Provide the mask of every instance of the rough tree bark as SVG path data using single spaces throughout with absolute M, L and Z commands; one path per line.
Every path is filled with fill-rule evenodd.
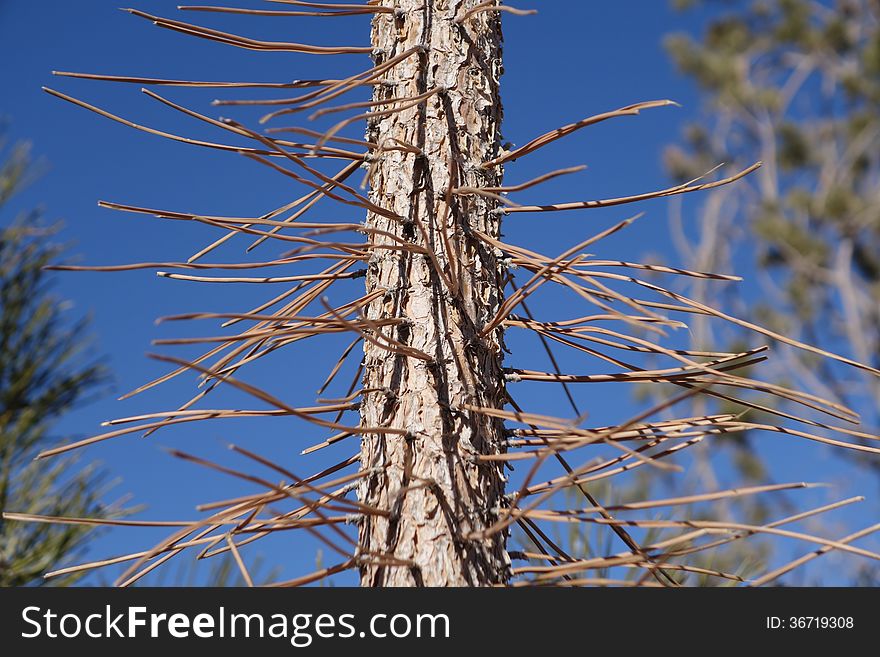
M 479 462 L 476 457 L 504 451 L 502 423 L 465 409 L 467 405 L 501 409 L 504 400 L 503 335 L 500 328 L 481 338 L 480 331 L 499 309 L 506 272 L 498 255 L 473 236 L 475 230 L 498 238 L 500 221 L 494 201 L 478 196 L 454 196 L 453 188 L 498 186 L 502 169 L 480 167 L 500 153 L 501 26 L 497 11 L 479 12 L 457 23 L 479 0 L 384 0 L 399 11 L 376 15 L 371 35 L 377 64 L 419 45 L 424 49 L 391 69 L 374 88 L 374 100 L 409 98 L 435 92 L 418 106 L 371 120 L 367 138 L 385 147 L 410 143 L 421 152 L 383 151 L 371 163 L 371 202 L 396 212 L 403 220 L 368 214 L 367 227 L 390 232 L 400 241 L 427 247 L 433 255 L 378 248 L 370 261 L 366 291 L 386 291 L 368 307 L 369 319 L 402 318 L 406 321 L 384 333 L 431 358 L 394 353 L 381 340 L 365 341 L 363 426 L 404 428 L 409 436 L 364 434 L 361 451 L 361 468 L 375 470 L 360 486 L 360 500 L 391 514 L 364 518 L 360 527 L 361 579 L 365 586 L 482 586 L 505 582 L 510 568 L 503 532 L 483 541 L 468 535 L 493 523 L 504 500 L 504 478 L 500 462 Z M 369 555 L 390 555 L 413 565 L 404 566 L 376 563 Z M 392 237 L 372 235 L 375 243 L 394 245 Z M 395 101 L 377 111 L 407 104 Z

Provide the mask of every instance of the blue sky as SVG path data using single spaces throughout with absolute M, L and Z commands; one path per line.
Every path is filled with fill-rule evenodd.
M 131 130 L 42 93 L 40 85 L 48 85 L 138 122 L 194 137 L 226 138 L 207 126 L 187 119 L 140 93 L 139 87 L 52 77 L 52 69 L 156 77 L 265 81 L 342 76 L 368 67 L 366 56 L 324 57 L 244 51 L 159 29 L 103 0 L 85 2 L 0 0 L 0 114 L 10 119 L 12 139 L 28 139 L 50 168 L 39 182 L 16 198 L 8 211 L 41 205 L 48 219 L 65 221 L 64 236 L 79 261 L 92 264 L 184 259 L 218 236 L 205 227 L 111 212 L 97 207 L 98 200 L 217 215 L 256 216 L 301 194 L 284 179 L 237 155 L 206 151 Z M 613 2 L 557 1 L 531 3 L 541 14 L 524 18 L 505 16 L 504 135 L 519 145 L 542 132 L 599 112 L 650 99 L 671 98 L 682 104 L 588 129 L 508 168 L 507 181 L 518 182 L 561 166 L 587 164 L 590 169 L 574 177 L 549 183 L 521 197 L 526 203 L 620 196 L 668 186 L 661 164 L 662 148 L 678 138 L 682 123 L 697 116 L 698 99 L 691 85 L 675 73 L 661 46 L 662 36 L 672 31 L 697 29 L 701 16 L 676 14 L 661 0 Z M 89 448 L 84 456 L 101 460 L 122 481 L 117 490 L 148 506 L 142 518 L 191 519 L 194 504 L 248 492 L 248 486 L 170 457 L 161 447 L 172 446 L 249 469 L 249 463 L 232 459 L 223 446 L 231 441 L 286 462 L 297 474 L 306 474 L 352 453 L 353 443 L 307 461 L 298 451 L 322 438 L 316 430 L 294 424 L 243 421 L 167 430 L 144 440 L 132 435 Z M 154 325 L 156 317 L 190 311 L 235 311 L 253 306 L 283 289 L 203 285 L 160 279 L 146 270 L 119 274 L 66 274 L 54 276 L 57 293 L 74 302 L 73 314 L 92 313 L 95 347 L 113 371 L 115 393 L 122 394 L 166 370 L 145 357 L 155 338 L 210 334 L 215 326 Z M 173 2 L 140 0 L 136 8 L 266 39 L 361 45 L 369 40 L 368 21 L 358 18 L 320 19 L 177 15 Z M 504 228 L 507 239 L 552 254 L 635 212 L 627 208 L 548 219 L 534 214 L 511 217 Z M 876 483 L 842 467 L 817 446 L 771 439 L 766 453 L 794 455 L 773 460 L 776 480 L 837 479 L 834 498 L 867 491 L 876 497 Z M 244 378 L 302 403 L 310 403 L 337 342 L 293 351 L 252 370 Z M 65 417 L 55 430 L 72 438 L 97 434 L 101 420 L 176 407 L 192 393 L 192 377 L 121 403 L 112 394 Z M 673 255 L 667 236 L 667 204 L 660 200 L 639 206 L 647 215 L 632 230 L 603 244 L 602 256 L 635 259 L 647 250 Z M 579 391 L 579 400 L 597 426 L 632 414 L 636 407 L 624 388 Z M 309 569 L 315 560 L 315 544 L 281 538 L 256 549 L 291 576 Z M 255 113 L 210 106 L 210 99 L 272 93 L 158 88 L 163 96 L 207 113 L 251 121 Z M 95 558 L 140 549 L 160 535 L 128 530 L 105 533 L 92 547 Z M 570 415 L 557 392 L 529 392 L 542 412 Z M 542 352 L 523 342 L 521 360 L 545 370 Z M 360 222 L 359 211 L 320 205 L 326 216 Z M 840 519 L 844 527 L 867 524 L 864 514 L 877 510 L 877 503 Z M 226 390 L 210 405 L 254 403 Z M 217 253 L 216 261 L 240 258 L 240 241 Z M 806 493 L 797 500 L 806 506 L 826 500 L 820 494 Z M 270 243 L 260 254 L 267 259 L 284 249 Z M 185 357 L 196 352 L 177 348 L 166 352 Z

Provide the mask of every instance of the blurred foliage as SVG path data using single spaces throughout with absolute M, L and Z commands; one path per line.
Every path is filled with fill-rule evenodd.
M 664 155 L 667 172 L 680 183 L 694 179 L 722 163 L 742 168 L 760 159 L 765 165 L 747 179 L 708 194 L 696 210 L 696 236 L 685 229 L 680 206 L 673 204 L 672 236 L 689 269 L 720 272 L 749 272 L 747 285 L 722 287 L 697 280 L 682 291 L 698 300 L 800 341 L 812 343 L 877 367 L 880 363 L 880 0 L 674 0 L 674 7 L 691 13 L 701 26 L 699 34 L 675 34 L 666 38 L 667 49 L 677 69 L 696 86 L 704 105 L 698 120 L 683 129 L 683 146 L 670 146 Z M 762 365 L 758 376 L 846 404 L 861 414 L 865 431 L 880 431 L 880 386 L 875 379 L 777 343 L 771 361 Z M 773 469 L 756 447 L 759 436 L 740 433 L 700 446 L 687 468 L 687 486 L 695 491 L 770 482 Z M 765 570 L 774 553 L 769 542 L 731 545 L 729 549 L 698 565 L 746 576 Z M 757 525 L 793 511 L 784 495 L 735 499 L 713 508 L 715 515 Z M 689 318 L 689 348 L 741 351 L 753 346 L 748 336 L 697 316 Z M 652 472 L 616 497 L 630 499 L 664 490 L 682 494 L 681 482 Z M 692 414 L 743 413 L 747 409 L 728 403 L 694 399 Z M 860 565 L 846 576 L 855 584 L 868 585 L 877 581 L 877 569 Z M 724 579 L 676 574 L 686 584 L 723 585 Z M 859 463 L 880 469 L 880 462 L 855 451 L 846 453 Z M 589 536 L 570 536 L 565 544 L 575 551 L 589 543 Z M 749 410 L 749 420 L 762 421 L 760 414 Z M 774 405 L 770 397 L 757 402 Z
M 723 162 L 735 167 L 763 160 L 764 166 L 746 180 L 708 195 L 696 212 L 696 237 L 691 237 L 674 209 L 673 232 L 688 267 L 711 271 L 749 271 L 749 286 L 723 292 L 699 282 L 689 292 L 691 296 L 785 335 L 820 346 L 874 366 L 880 365 L 880 0 L 679 0 L 672 4 L 702 20 L 699 35 L 675 34 L 666 38 L 666 47 L 678 70 L 696 85 L 705 106 L 697 124 L 685 126 L 683 146 L 670 146 L 664 155 L 668 173 L 679 181 L 691 180 Z M 864 432 L 880 431 L 880 385 L 871 377 L 777 343 L 771 360 L 762 366 L 760 377 L 844 403 L 861 414 Z M 723 441 L 731 449 L 704 454 L 696 469 L 704 487 L 730 468 L 747 483 L 767 483 L 771 469 L 754 448 L 755 436 L 747 434 Z M 733 331 L 722 335 L 706 320 L 695 317 L 691 327 L 691 348 L 746 347 L 746 336 Z M 731 516 L 759 518 L 785 510 L 775 503 L 770 508 L 754 497 L 731 504 Z M 850 575 L 855 584 L 876 581 L 876 571 L 871 567 Z M 857 452 L 846 453 L 859 464 L 880 470 L 880 461 Z M 743 412 L 743 408 L 695 408 L 695 412 Z M 743 554 L 729 558 L 729 564 L 742 563 Z
M 766 164 L 749 184 L 734 189 L 739 207 L 737 217 L 748 224 L 758 265 L 777 284 L 781 295 L 753 310 L 790 331 L 874 366 L 880 365 L 880 0 L 841 0 L 821 2 L 812 0 L 693 0 L 681 4 L 714 12 L 699 38 L 679 34 L 667 38 L 667 47 L 679 70 L 696 83 L 708 105 L 709 127 L 687 129 L 685 148 L 671 147 L 665 156 L 669 172 L 680 180 L 690 179 L 720 162 L 750 162 L 760 157 Z M 877 426 L 877 385 L 845 379 L 841 369 L 830 366 L 820 374 L 824 383 L 839 399 L 868 411 L 866 422 Z
M 62 442 L 50 432 L 54 421 L 101 389 L 107 377 L 104 368 L 85 354 L 87 321 L 69 322 L 65 304 L 49 292 L 44 266 L 57 260 L 63 249 L 52 242 L 53 230 L 39 227 L 39 212 L 33 211 L 0 226 L 0 510 L 39 515 L 108 518 L 124 513 L 118 505 L 106 506 L 102 502 L 110 483 L 96 464 L 81 465 L 72 458 L 60 457 L 45 461 L 33 461 L 38 452 Z M 38 524 L 0 520 L 0 586 L 42 585 L 42 574 L 81 555 L 94 530 L 86 525 Z M 4 149 L 0 143 L 0 209 L 34 176 L 35 169 L 27 143 Z M 50 581 L 54 585 L 69 585 L 78 578 L 72 576 Z

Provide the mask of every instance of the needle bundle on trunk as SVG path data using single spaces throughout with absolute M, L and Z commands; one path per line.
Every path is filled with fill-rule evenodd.
M 243 154 L 271 174 L 304 187 L 306 194 L 256 217 L 224 217 L 102 201 L 103 208 L 166 220 L 194 222 L 220 234 L 188 259 L 58 269 L 104 271 L 152 268 L 164 279 L 200 284 L 285 285 L 285 291 L 229 312 L 194 312 L 164 318 L 168 321 L 216 321 L 234 332 L 158 341 L 162 345 L 207 345 L 195 359 L 154 356 L 174 369 L 125 396 L 129 397 L 188 373 L 198 374 L 199 391 L 177 409 L 133 415 L 106 423 L 112 430 L 44 453 L 44 458 L 113 438 L 195 422 L 255 418 L 289 421 L 329 434 L 302 444 L 302 455 L 343 447 L 361 438 L 354 453 L 308 477 L 236 444 L 234 454 L 274 474 L 271 479 L 174 449 L 173 456 L 247 482 L 256 492 L 201 505 L 206 517 L 182 521 L 109 521 L 7 513 L 14 520 L 176 528 L 175 532 L 150 549 L 57 570 L 48 576 L 128 563 L 117 583 L 129 586 L 177 555 L 195 548 L 199 559 L 230 554 L 247 584 L 254 584 L 242 548 L 266 536 L 309 534 L 340 561 L 278 585 L 303 585 L 355 569 L 366 586 L 612 585 L 677 585 L 689 574 L 742 584 L 747 579 L 687 560 L 761 534 L 811 543 L 812 552 L 751 582 L 764 584 L 834 549 L 876 560 L 880 555 L 849 544 L 879 528 L 875 526 L 834 541 L 781 527 L 860 501 L 850 498 L 761 525 L 692 519 L 691 507 L 705 518 L 714 503 L 737 497 L 811 488 L 802 482 L 719 490 L 684 496 L 603 504 L 592 486 L 635 470 L 676 471 L 681 454 L 724 435 L 763 430 L 876 456 L 875 437 L 827 423 L 829 418 L 854 425 L 858 416 L 840 403 L 743 376 L 739 371 L 768 358 L 766 344 L 732 353 L 664 347 L 666 329 L 685 327 L 691 315 L 733 322 L 763 337 L 879 374 L 876 369 L 728 316 L 653 281 L 666 275 L 729 282 L 739 277 L 588 255 L 582 251 L 631 226 L 637 216 L 600 230 L 555 257 L 503 240 L 500 224 L 534 212 L 549 217 L 695 192 L 735 182 L 759 165 L 710 181 L 713 171 L 680 186 L 624 197 L 522 206 L 508 197 L 584 167 L 567 166 L 518 184 L 504 185 L 502 168 L 584 128 L 675 103 L 659 99 L 599 113 L 539 135 L 513 151 L 501 148 L 501 16 L 531 14 L 488 0 L 374 0 L 353 4 L 276 1 L 296 8 L 265 10 L 188 6 L 180 9 L 211 14 L 372 18 L 371 45 L 324 47 L 256 39 L 130 10 L 160 27 L 247 50 L 294 52 L 324 56 L 371 55 L 374 63 L 351 77 L 290 82 L 218 82 L 65 72 L 64 77 L 168 87 L 306 89 L 300 96 L 267 99 L 219 99 L 213 104 L 279 106 L 261 120 L 355 112 L 324 132 L 294 125 L 257 131 L 231 119 L 215 119 L 147 91 L 161 105 L 224 133 L 223 142 L 196 140 L 144 126 L 52 89 L 52 95 L 139 131 L 190 146 Z M 248 364 L 333 334 L 348 334 L 347 345 L 320 380 L 319 398 L 300 405 L 240 378 Z M 572 389 L 597 382 L 660 386 L 671 391 L 664 401 L 614 425 L 587 428 Z M 624 551 L 581 558 L 570 555 L 549 536 L 559 522 L 607 529 Z M 552 372 L 504 364 L 504 332 L 510 329 L 531 334 L 549 358 Z M 520 407 L 518 382 L 558 386 L 576 419 L 528 411 Z M 213 251 L 244 235 L 248 252 L 264 244 L 281 245 L 283 253 L 258 261 L 208 262 Z M 712 397 L 743 410 L 676 419 L 676 405 L 697 395 Z M 554 307 L 555 317 L 537 319 L 528 303 L 549 286 L 591 311 Z M 261 408 L 195 408 L 221 384 L 259 402 Z M 365 221 L 315 221 L 302 219 L 323 198 L 360 215 Z M 355 376 L 335 399 L 321 398 L 349 365 Z M 365 88 L 373 89 L 370 101 L 344 102 L 335 99 Z M 366 286 L 341 304 L 328 297 L 348 293 L 359 278 Z M 522 550 L 507 549 L 513 527 L 524 534 Z M 573 509 L 554 508 L 566 490 L 576 495 Z M 366 125 L 366 139 L 340 133 L 359 122 Z M 361 167 L 365 167 L 364 194 L 348 179 Z M 306 135 L 308 143 L 275 138 L 280 132 Z M 523 469 L 507 491 L 507 476 L 520 461 Z M 552 348 L 560 346 L 570 355 L 564 369 Z M 211 271 L 250 270 L 249 275 L 211 275 Z M 748 410 L 763 413 L 758 422 L 743 417 Z

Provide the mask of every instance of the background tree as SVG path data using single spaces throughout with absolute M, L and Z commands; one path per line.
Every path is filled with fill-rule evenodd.
M 117 211 L 202 224 L 222 234 L 184 261 L 64 268 L 97 271 L 158 268 L 164 278 L 195 283 L 286 284 L 286 290 L 237 311 L 188 313 L 165 319 L 220 321 L 225 334 L 157 341 L 162 345 L 203 346 L 190 358 L 156 356 L 175 368 L 133 392 L 141 392 L 187 373 L 198 373 L 200 390 L 178 408 L 114 420 L 110 431 L 39 454 L 46 459 L 114 437 L 198 421 L 281 417 L 302 437 L 319 428 L 330 434 L 302 452 L 339 451 L 360 437 L 358 449 L 305 479 L 294 465 L 235 444 L 233 451 L 274 479 L 176 450 L 174 456 L 249 482 L 255 493 L 201 506 L 207 515 L 178 529 L 151 549 L 111 560 L 128 564 L 118 583 L 130 585 L 176 555 L 193 548 L 203 558 L 232 554 L 246 582 L 253 581 L 240 549 L 264 536 L 312 534 L 341 559 L 338 563 L 280 584 L 305 584 L 356 568 L 364 585 L 487 585 L 508 583 L 676 585 L 691 575 L 741 583 L 744 576 L 694 564 L 693 557 L 761 534 L 784 535 L 821 546 L 814 558 L 834 549 L 880 560 L 880 556 L 847 544 L 875 528 L 837 542 L 781 527 L 853 502 L 847 500 L 763 523 L 696 518 L 676 510 L 696 506 L 712 519 L 717 502 L 808 487 L 800 482 L 711 489 L 686 497 L 635 499 L 611 505 L 599 498 L 603 481 L 643 469 L 676 470 L 675 459 L 701 441 L 761 428 L 872 455 L 880 450 L 856 442 L 855 413 L 839 404 L 751 378 L 744 373 L 766 357 L 763 344 L 730 351 L 684 349 L 667 335 L 694 317 L 712 316 L 876 375 L 879 370 L 744 322 L 646 279 L 653 274 L 729 282 L 733 276 L 588 255 L 638 218 L 623 219 L 606 228 L 576 224 L 580 241 L 555 257 L 503 240 L 501 223 L 530 218 L 536 228 L 555 217 L 722 187 L 757 170 L 756 163 L 716 180 L 713 168 L 678 186 L 617 198 L 519 204 L 509 197 L 582 168 L 568 166 L 516 184 L 502 184 L 503 169 L 556 141 L 593 125 L 673 104 L 661 99 L 602 112 L 544 133 L 517 147 L 505 145 L 500 135 L 501 13 L 527 13 L 494 2 L 390 0 L 345 4 L 282 0 L 290 9 L 182 7 L 183 11 L 281 17 L 370 17 L 373 39 L 364 45 L 322 46 L 251 38 L 214 27 L 128 10 L 160 28 L 244 49 L 329 56 L 372 55 L 373 65 L 349 77 L 281 82 L 221 82 L 66 72 L 61 76 L 160 87 L 269 88 L 279 98 L 219 98 L 213 105 L 269 107 L 264 133 L 233 119 L 216 119 L 148 89 L 149 98 L 219 131 L 222 141 L 197 140 L 150 128 L 56 90 L 49 94 L 129 127 L 189 145 L 240 154 L 305 188 L 305 195 L 251 217 L 220 216 L 104 201 L 100 205 Z M 609 426 L 588 426 L 572 397 L 574 418 L 525 411 L 532 385 L 590 386 L 603 383 L 648 385 L 668 391 L 661 401 Z M 325 376 L 296 370 L 297 378 L 319 387 L 316 401 L 294 406 L 291 387 L 273 394 L 239 378 L 259 359 L 341 334 L 349 338 Z M 569 555 L 550 537 L 546 527 L 575 523 L 601 527 L 619 551 Z M 755 396 L 774 395 L 844 423 L 834 441 L 817 434 L 796 415 L 759 406 Z M 746 420 L 730 412 L 680 416 L 679 404 L 703 394 L 774 415 L 772 423 Z M 242 236 L 251 240 L 247 253 L 268 242 L 287 249 L 267 260 L 249 256 L 230 263 L 207 258 Z M 553 370 L 532 369 L 533 353 L 505 354 L 505 338 L 515 330 L 538 340 Z M 260 407 L 198 408 L 218 388 L 233 389 Z M 538 320 L 526 302 L 553 289 L 561 300 Z M 526 550 L 508 550 L 507 534 L 515 526 L 529 539 Z M 277 124 L 307 111 L 318 129 Z M 55 575 L 99 568 L 104 560 L 55 571 Z M 360 167 L 366 169 L 362 192 L 349 180 Z M 332 199 L 333 214 L 305 213 Z M 558 344 L 567 350 L 564 362 L 553 355 Z M 342 103 L 340 96 L 359 93 L 363 99 Z M 630 569 L 639 573 L 632 581 L 619 576 Z M 518 479 L 506 486 L 513 465 Z M 571 492 L 564 509 L 554 505 Z
M 745 163 L 758 156 L 765 165 L 741 184 L 712 191 L 686 214 L 678 200 L 672 200 L 672 235 L 687 267 L 717 271 L 755 270 L 751 285 L 728 287 L 722 295 L 699 279 L 688 282 L 687 294 L 793 338 L 826 346 L 863 363 L 880 364 L 880 84 L 880 4 L 874 0 L 736 0 L 729 2 L 687 0 L 674 3 L 704 18 L 702 33 L 669 35 L 666 46 L 678 69 L 699 87 L 704 111 L 685 131 L 685 144 L 667 148 L 666 167 L 675 180 L 686 181 L 711 162 Z M 781 384 L 796 384 L 822 397 L 838 401 L 859 412 L 867 429 L 875 434 L 880 423 L 880 388 L 875 377 L 776 341 L 776 356 L 762 370 Z M 764 481 L 769 467 L 749 431 L 724 442 L 731 450 L 694 450 L 697 461 L 690 484 L 696 488 L 715 485 L 721 471 L 733 467 L 746 482 Z M 701 349 L 717 344 L 742 345 L 749 338 L 740 328 L 695 317 L 690 323 L 690 348 Z M 787 499 L 779 496 L 737 500 L 718 510 L 726 514 L 740 513 L 756 522 L 773 514 Z M 693 400 L 694 414 L 745 410 L 705 396 Z M 880 460 L 840 451 L 868 469 L 880 468 Z M 762 552 L 753 551 L 755 569 L 772 553 L 767 543 Z M 782 399 L 764 401 L 779 409 L 789 408 Z M 694 214 L 696 230 L 688 229 L 684 218 Z M 729 557 L 741 562 L 743 553 Z
M 669 147 L 666 164 L 677 178 L 685 179 L 707 161 L 741 161 L 758 153 L 765 164 L 748 182 L 708 195 L 699 211 L 703 229 L 697 244 L 680 243 L 690 259 L 725 267 L 753 261 L 759 266 L 764 299 L 752 305 L 746 297 L 738 306 L 785 334 L 828 345 L 865 363 L 880 363 L 880 4 L 874 0 L 840 0 L 826 3 L 812 0 L 741 1 L 721 4 L 725 9 L 711 17 L 698 41 L 682 34 L 668 38 L 668 48 L 679 68 L 701 88 L 708 119 L 687 129 L 688 148 Z M 880 425 L 880 388 L 876 379 L 780 345 L 784 358 L 775 363 L 779 378 L 800 380 L 819 394 L 838 399 L 860 411 L 867 427 Z M 690 5 L 715 3 L 685 2 Z
M 43 516 L 113 518 L 121 510 L 103 503 L 108 481 L 95 463 L 84 466 L 71 456 L 52 463 L 33 461 L 38 453 L 67 439 L 51 434 L 53 421 L 100 389 L 107 372 L 85 353 L 87 321 L 70 322 L 67 305 L 48 291 L 49 279 L 44 267 L 57 261 L 63 250 L 51 240 L 55 230 L 40 227 L 39 214 L 36 210 L 0 226 L 0 509 L 15 509 L 26 517 Z M 43 583 L 42 574 L 50 568 L 82 556 L 93 529 L 90 525 L 38 524 L 0 518 L 0 586 L 22 586 Z M 0 170 L 0 209 L 35 173 L 28 144 L 20 143 L 8 149 L 0 149 L 4 157 Z M 71 584 L 79 575 L 72 575 L 52 581 L 57 585 Z

